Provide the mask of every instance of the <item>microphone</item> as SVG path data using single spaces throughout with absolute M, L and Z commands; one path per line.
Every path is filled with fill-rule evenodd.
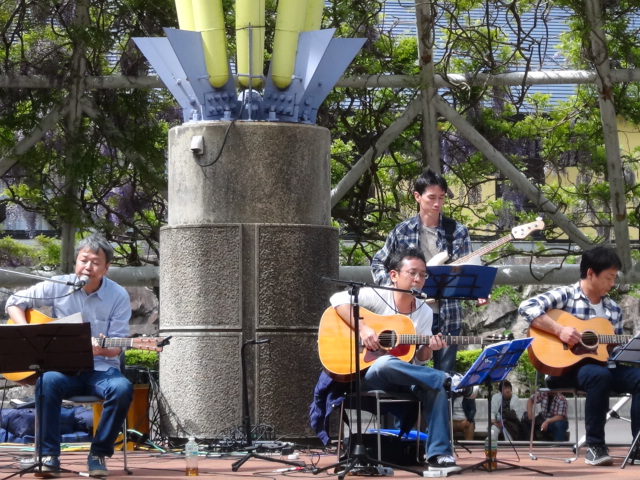
M 410 291 L 411 293 L 415 298 L 423 300 L 425 303 L 430 304 L 436 303 L 436 300 L 432 298 L 429 298 L 427 294 L 416 288 L 411 288 Z
M 427 294 L 421 291 L 416 288 L 411 288 L 410 291 L 413 296 L 419 299 L 425 300 L 429 300 L 429 298 Z
M 77 291 L 89 283 L 90 279 L 87 275 L 81 275 L 75 283 L 74 286 Z

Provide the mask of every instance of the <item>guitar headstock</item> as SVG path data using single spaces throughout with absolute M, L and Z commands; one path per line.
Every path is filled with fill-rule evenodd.
M 540 218 L 534 222 L 514 227 L 511 231 L 513 238 L 520 240 L 525 238 L 534 231 L 543 230 L 545 226 L 544 222 Z
M 146 337 L 142 336 L 140 337 L 135 337 L 131 338 L 131 343 L 130 347 L 136 349 L 161 352 L 164 346 L 168 345 L 170 340 L 171 336 L 167 337 Z
M 505 335 L 503 334 L 493 334 L 483 337 L 483 340 L 487 343 L 495 343 L 503 341 L 510 341 L 514 339 L 514 337 L 513 333 L 510 333 Z

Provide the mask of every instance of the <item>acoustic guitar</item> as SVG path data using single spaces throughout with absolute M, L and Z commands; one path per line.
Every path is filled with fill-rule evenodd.
M 408 362 L 413 358 L 417 345 L 428 344 L 431 336 L 416 334 L 415 327 L 411 319 L 404 315 L 379 315 L 360 307 L 360 314 L 365 323 L 377 333 L 382 348 L 377 351 L 370 351 L 360 344 L 358 351 L 360 368 L 363 373 L 379 356 L 389 354 Z M 324 312 L 320 322 L 318 334 L 318 344 L 320 359 L 323 366 L 334 380 L 341 381 L 352 381 L 355 377 L 354 330 L 341 318 L 333 307 L 329 307 Z M 452 336 L 446 335 L 444 339 L 448 345 L 480 345 L 510 339 L 506 336 L 490 336 L 486 337 L 472 336 Z
M 449 265 L 461 265 L 469 263 L 473 263 L 480 257 L 513 240 L 520 240 L 525 238 L 534 231 L 543 230 L 545 226 L 543 221 L 540 219 L 537 221 L 514 227 L 508 235 L 492 242 L 467 255 L 449 263 Z M 427 262 L 427 266 L 435 266 L 444 265 L 450 258 L 447 252 L 445 251 L 437 254 Z
M 581 333 L 581 341 L 571 348 L 554 335 L 531 326 L 529 330 L 529 335 L 533 340 L 528 348 L 529 357 L 533 366 L 539 371 L 544 374 L 556 376 L 566 374 L 573 368 L 586 363 L 606 363 L 609 356 L 610 347 L 628 342 L 634 337 L 630 335 L 615 335 L 613 326 L 609 320 L 598 317 L 587 320 L 582 320 L 562 310 L 552 309 L 546 313 L 558 323 L 563 326 L 573 327 Z
M 153 351 L 162 351 L 163 347 L 169 344 L 170 337 L 159 338 L 155 337 L 108 338 L 93 338 L 92 340 L 95 345 L 105 348 L 113 347 L 126 348 L 130 348 Z M 7 379 L 15 382 L 33 385 L 36 374 L 32 371 L 25 372 L 21 372 L 3 373 L 2 375 Z M 56 320 L 36 310 L 28 309 L 25 312 L 27 323 L 32 324 L 45 324 Z M 11 318 L 6 324 L 14 324 Z

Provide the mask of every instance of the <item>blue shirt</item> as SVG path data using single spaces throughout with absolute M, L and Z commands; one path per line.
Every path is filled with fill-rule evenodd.
M 52 307 L 52 314 L 54 318 L 61 318 L 78 313 L 82 314 L 83 322 L 91 324 L 91 333 L 93 338 L 102 335 L 109 338 L 125 337 L 129 336 L 129 320 L 131 316 L 130 298 L 125 289 L 108 278 L 103 277 L 99 290 L 88 295 L 83 289 L 75 290 L 73 286 L 47 281 L 41 282 L 26 289 L 16 292 L 7 300 L 6 307 L 15 305 L 24 310 L 48 306 Z M 112 367 L 119 369 L 120 363 L 118 356 L 114 357 L 94 356 L 94 370 L 104 371 Z M 79 278 L 74 274 L 51 277 L 52 279 L 68 282 L 75 282 Z
M 524 301 L 519 305 L 519 314 L 529 323 L 546 312 L 551 309 L 558 309 L 563 310 L 582 320 L 587 320 L 596 317 L 595 311 L 591 305 L 588 298 L 580 287 L 580 281 L 572 285 L 558 287 Z M 613 325 L 615 334 L 620 335 L 624 333 L 623 326 L 622 312 L 619 306 L 607 295 L 602 298 L 602 305 L 604 309 L 606 317 Z
M 422 251 L 420 244 L 420 231 L 421 221 L 419 215 L 398 224 L 387 237 L 385 244 L 372 259 L 371 266 L 374 282 L 380 285 L 391 285 L 389 274 L 384 265 L 386 261 L 393 252 L 401 248 L 417 248 Z M 439 332 L 445 334 L 453 332 L 459 333 L 462 325 L 462 309 L 460 300 L 440 300 Z M 472 253 L 471 243 L 468 229 L 457 221 L 452 246 L 452 259 L 460 258 Z M 440 252 L 447 251 L 447 245 L 445 237 L 445 231 L 441 222 L 437 229 L 436 247 Z

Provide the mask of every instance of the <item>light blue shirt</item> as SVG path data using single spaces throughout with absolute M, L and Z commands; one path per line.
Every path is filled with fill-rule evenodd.
M 100 287 L 97 291 L 88 295 L 83 289 L 77 290 L 72 286 L 48 281 L 41 282 L 26 289 L 14 293 L 6 302 L 6 307 L 15 305 L 24 310 L 48 306 L 52 307 L 52 317 L 59 318 L 81 313 L 83 322 L 90 323 L 92 337 L 103 335 L 110 338 L 127 337 L 129 333 L 129 320 L 131 316 L 130 298 L 125 289 L 108 278 L 103 277 Z M 94 370 L 105 371 L 112 367 L 120 369 L 120 361 L 118 356 L 114 357 L 94 356 Z M 75 274 L 53 276 L 52 279 L 74 283 L 79 279 Z

